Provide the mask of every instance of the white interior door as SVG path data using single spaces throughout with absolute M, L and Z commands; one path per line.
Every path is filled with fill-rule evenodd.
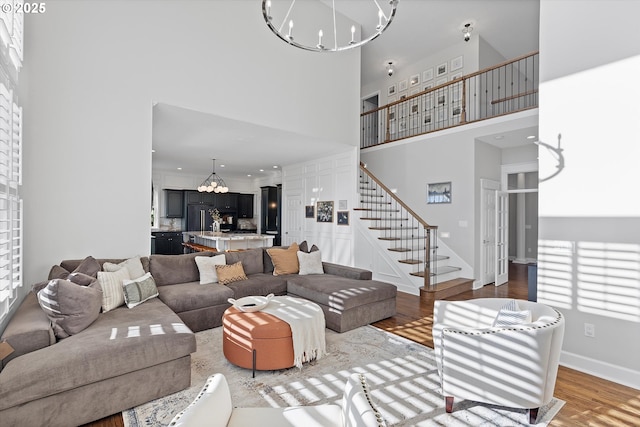
M 495 254 L 495 275 L 494 282 L 495 286 L 502 285 L 508 281 L 508 269 L 509 263 L 508 256 L 509 252 L 508 243 L 508 238 L 509 198 L 507 192 L 495 192 L 495 244 L 494 248 Z
M 294 242 L 302 242 L 302 222 L 305 217 L 305 213 L 303 212 L 302 197 L 298 192 L 284 195 L 284 205 L 285 211 L 283 217 L 284 219 L 282 240 L 282 244 L 287 246 Z
M 481 187 L 480 234 L 480 277 L 481 285 L 484 285 L 495 282 L 496 274 L 496 217 L 497 213 L 496 204 L 497 200 L 496 197 L 497 193 L 500 188 L 500 183 L 491 180 L 481 179 Z

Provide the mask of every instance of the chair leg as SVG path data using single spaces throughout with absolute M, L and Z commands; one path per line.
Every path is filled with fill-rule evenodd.
M 531 424 L 535 424 L 537 419 L 539 408 L 531 408 L 529 411 L 529 423 Z
M 445 397 L 445 409 L 447 413 L 452 413 L 454 397 L 450 396 L 446 396 L 448 397 Z

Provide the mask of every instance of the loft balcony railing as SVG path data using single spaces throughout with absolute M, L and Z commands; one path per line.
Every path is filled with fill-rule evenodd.
M 538 107 L 539 67 L 539 52 L 534 52 L 506 62 L 469 74 L 361 114 L 361 149 L 428 133 Z

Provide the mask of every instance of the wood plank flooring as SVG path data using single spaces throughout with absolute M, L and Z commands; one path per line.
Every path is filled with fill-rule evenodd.
M 567 368 L 560 367 L 554 395 L 567 402 L 549 426 L 562 427 L 585 426 L 601 427 L 620 426 L 640 426 L 640 390 L 627 387 Z M 376 323 L 375 326 L 433 348 L 431 333 L 433 307 L 421 302 L 418 296 L 403 293 L 399 293 L 397 300 L 397 315 Z M 510 264 L 509 283 L 499 287 L 488 285 L 479 290 L 471 291 L 449 298 L 449 300 L 462 300 L 485 297 L 505 297 L 521 299 L 527 299 L 527 265 Z M 125 427 L 120 413 L 87 425 L 94 427 Z

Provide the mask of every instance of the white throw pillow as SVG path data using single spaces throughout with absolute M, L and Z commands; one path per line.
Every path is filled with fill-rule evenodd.
M 140 258 L 141 257 L 137 256 L 126 260 L 118 264 L 106 262 L 103 265 L 103 270 L 107 272 L 113 272 L 117 271 L 122 268 L 126 267 L 128 269 L 130 278 L 135 279 L 139 278 L 145 275 L 145 272 Z
M 511 300 L 510 302 L 501 307 L 494 321 L 493 326 L 496 327 L 506 327 L 523 324 L 531 323 L 532 317 L 530 310 L 520 310 L 516 300 Z
M 107 312 L 120 306 L 125 304 L 123 286 L 123 281 L 131 279 L 128 268 L 122 268 L 114 272 L 98 272 L 97 277 L 103 293 L 102 296 L 102 306 L 103 312 Z
M 297 255 L 299 263 L 299 275 L 325 274 L 324 273 L 321 256 L 321 252 L 318 250 L 313 252 L 307 253 L 300 251 L 297 252 Z
M 200 284 L 205 284 L 218 283 L 218 278 L 217 273 L 215 267 L 217 265 L 226 265 L 226 258 L 224 254 L 211 257 L 205 256 L 196 256 L 195 259 L 199 272 L 200 278 Z

